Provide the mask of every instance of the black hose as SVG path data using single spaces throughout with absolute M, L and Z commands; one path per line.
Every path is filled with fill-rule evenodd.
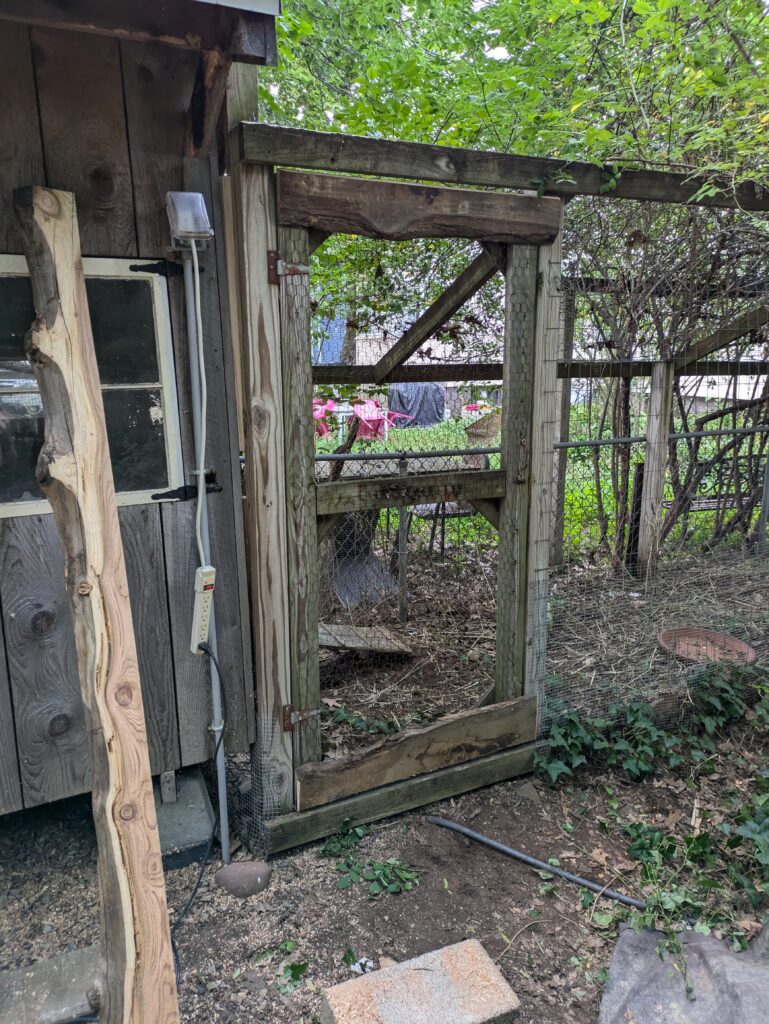
M 641 911 L 646 909 L 645 902 L 604 887 L 594 881 L 581 877 L 537 859 L 459 824 L 438 816 L 427 816 L 427 822 L 456 832 L 472 840 L 519 861 L 533 868 L 546 871 L 576 885 L 586 888 L 600 895 Z

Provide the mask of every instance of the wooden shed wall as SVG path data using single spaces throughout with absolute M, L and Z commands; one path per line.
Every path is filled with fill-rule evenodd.
M 14 187 L 40 183 L 76 194 L 83 255 L 164 259 L 168 243 L 165 192 L 183 189 L 203 192 L 217 233 L 220 229 L 217 161 L 184 159 L 185 120 L 198 62 L 198 53 L 71 32 L 39 29 L 0 20 L 0 254 L 22 251 L 10 201 Z M 63 581 L 63 557 L 52 515 L 0 519 L 0 813 L 72 795 L 89 789 L 89 759 L 79 692 L 74 643 Z M 211 754 L 208 659 L 189 653 L 194 567 L 194 502 L 121 507 L 120 514 L 145 700 L 152 768 L 155 773 L 205 761 Z M 209 497 L 212 550 L 219 581 L 215 595 L 220 659 L 226 689 L 228 750 L 245 750 L 254 737 L 253 690 L 244 567 L 241 491 L 224 288 L 219 279 L 215 249 L 203 254 L 202 295 L 209 395 L 208 460 L 224 490 Z M 184 463 L 187 474 L 194 462 L 182 278 L 168 280 Z

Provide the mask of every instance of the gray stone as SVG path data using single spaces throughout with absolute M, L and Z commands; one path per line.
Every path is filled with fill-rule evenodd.
M 541 803 L 541 798 L 539 793 L 534 785 L 530 780 L 516 787 L 515 792 L 516 797 L 538 805 Z
M 270 865 L 261 861 L 236 861 L 219 869 L 216 873 L 215 879 L 218 886 L 234 896 L 244 898 L 254 895 L 263 891 L 269 886 L 272 875 L 272 869 Z
M 98 1011 L 99 993 L 103 980 L 103 965 L 100 946 L 94 945 L 76 951 L 63 953 L 44 961 L 39 961 L 30 967 L 0 972 L 0 1021 L 4 1024 L 59 1024 Z
M 181 868 L 201 859 L 207 851 L 214 825 L 215 818 L 204 779 L 199 768 L 192 768 L 176 773 L 177 797 L 174 802 L 162 802 L 158 781 L 154 785 L 158 827 L 164 870 Z
M 621 931 L 614 953 L 600 1008 L 599 1024 L 690 1024 L 766 1024 L 769 1001 L 769 927 L 765 927 L 744 953 L 735 953 L 716 938 L 687 931 L 679 935 L 691 994 L 687 995 L 680 960 L 668 953 L 660 960 L 658 949 L 664 940 L 662 933 L 646 930 L 636 932 L 626 926 Z
M 321 1009 L 321 1024 L 507 1024 L 515 1019 L 520 1004 L 516 996 L 478 940 L 468 940 L 345 982 L 324 991 Z

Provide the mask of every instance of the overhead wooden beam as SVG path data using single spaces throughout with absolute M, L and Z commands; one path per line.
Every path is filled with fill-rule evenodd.
M 559 362 L 557 373 L 558 379 L 601 379 L 651 377 L 655 362 L 651 360 L 616 360 L 609 361 L 569 360 Z M 769 372 L 769 360 L 719 360 L 701 359 L 691 363 L 685 363 L 674 371 L 679 376 L 750 376 Z
M 540 245 L 551 241 L 557 232 L 560 203 L 553 199 L 505 193 L 455 189 L 344 177 L 337 175 L 280 171 L 278 175 L 278 216 L 280 224 L 394 240 L 405 240 L 429 237 L 459 237 L 490 241 Z
M 536 743 L 530 743 L 461 764 L 449 767 L 398 782 L 309 810 L 282 816 L 266 823 L 272 854 L 307 843 L 334 833 L 344 824 L 351 826 L 383 818 L 433 802 L 506 780 L 532 771 Z
M 459 470 L 453 471 L 415 474 L 404 477 L 394 476 L 375 478 L 358 478 L 318 484 L 316 488 L 317 498 L 317 512 L 319 516 L 377 508 L 398 507 L 414 504 L 468 500 L 472 501 L 477 498 L 501 498 L 505 491 L 505 470 Z
M 499 704 L 480 710 L 475 709 L 446 716 L 426 727 L 410 729 L 341 758 L 314 764 L 306 764 L 297 770 L 297 809 L 301 811 L 435 770 L 462 763 L 534 740 L 537 727 L 537 701 L 535 696 Z
M 141 1024 L 152 1020 L 172 1024 L 179 1019 L 167 905 L 150 770 L 140 678 L 101 391 L 83 275 L 75 201 L 73 194 L 36 187 L 15 191 L 14 202 L 23 237 L 37 317 L 27 337 L 26 348 L 39 385 L 45 417 L 45 440 L 37 465 L 37 480 L 51 504 L 64 547 L 67 591 L 72 614 L 92 764 L 93 815 L 97 838 L 105 980 L 100 1019 L 111 1024 Z
M 618 179 L 600 166 L 583 162 L 531 157 L 490 151 L 481 151 L 279 127 L 245 122 L 237 128 L 239 148 L 243 159 L 283 166 L 468 185 L 481 185 L 501 188 L 542 189 L 550 196 L 603 195 L 610 180 L 617 182 L 608 194 L 612 198 L 673 203 L 689 203 L 705 182 L 704 178 L 653 170 L 623 170 Z M 734 189 L 725 181 L 723 193 L 696 199 L 696 205 L 757 210 L 769 210 L 769 191 L 746 184 Z
M 161 3 L 143 3 L 131 0 L 74 0 L 4 0 L 0 8 L 0 19 L 21 22 L 31 25 L 104 35 L 144 43 L 159 43 L 183 49 L 212 50 L 227 54 L 239 62 L 272 65 L 278 63 L 275 29 L 275 14 L 263 14 L 216 4 L 192 3 L 188 0 L 165 0 Z
M 697 360 L 702 359 L 735 340 L 763 326 L 769 322 L 769 307 L 762 305 L 743 314 L 731 323 L 723 325 L 706 337 L 697 341 L 675 359 L 675 370 L 679 372 Z
M 376 384 L 390 379 L 390 375 L 408 359 L 432 336 L 500 269 L 504 262 L 504 248 L 491 242 L 489 249 L 483 251 L 403 334 L 398 340 L 379 360 L 374 368 L 374 377 Z
M 386 383 L 415 382 L 440 382 L 493 381 L 502 379 L 502 363 L 447 363 L 414 364 L 398 366 L 388 373 Z M 375 365 L 318 364 L 313 367 L 313 382 L 320 385 L 347 384 L 376 384 Z

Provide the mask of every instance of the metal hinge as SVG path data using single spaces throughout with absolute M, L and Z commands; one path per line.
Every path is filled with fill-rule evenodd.
M 282 707 L 282 726 L 284 732 L 292 732 L 296 724 L 302 723 L 320 715 L 320 709 L 306 710 L 295 710 L 294 706 L 289 704 Z
M 267 254 L 268 262 L 268 283 L 278 285 L 280 281 L 280 277 L 288 276 L 309 275 L 311 269 L 306 265 L 286 262 L 282 259 L 277 251 L 272 250 L 268 250 Z

